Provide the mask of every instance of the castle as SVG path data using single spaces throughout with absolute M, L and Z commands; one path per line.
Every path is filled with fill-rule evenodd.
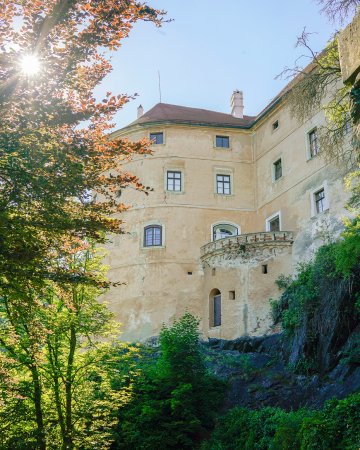
M 344 170 L 324 159 L 319 149 L 318 130 L 324 120 L 323 111 L 319 112 L 304 123 L 299 123 L 291 114 L 284 95 L 286 88 L 256 117 L 244 115 L 243 93 L 237 90 L 231 96 L 231 113 L 227 114 L 201 109 L 159 103 L 146 113 L 139 106 L 137 120 L 113 134 L 137 141 L 145 137 L 153 141 L 153 155 L 143 155 L 124 163 L 124 169 L 137 175 L 145 186 L 150 186 L 155 190 L 148 196 L 127 188 L 120 200 L 133 206 L 122 216 L 127 234 L 112 237 L 107 247 L 110 280 L 127 283 L 110 289 L 105 298 L 116 317 L 123 325 L 123 340 L 145 339 L 158 334 L 163 323 L 169 324 L 187 310 L 201 318 L 200 326 L 204 337 L 231 339 L 244 335 L 257 335 L 269 332 L 271 323 L 269 298 L 278 298 L 279 290 L 275 283 L 280 274 L 292 274 L 299 261 L 309 259 L 317 246 L 324 242 L 327 233 L 341 231 L 347 196 L 343 188 Z

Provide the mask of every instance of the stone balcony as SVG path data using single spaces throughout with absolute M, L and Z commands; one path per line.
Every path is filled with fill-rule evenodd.
M 220 239 L 209 243 L 201 247 L 201 260 L 204 265 L 210 265 L 224 261 L 237 260 L 240 262 L 259 262 L 283 252 L 286 248 L 291 247 L 293 240 L 293 232 L 287 231 L 277 231 L 275 232 L 264 232 L 243 234 Z

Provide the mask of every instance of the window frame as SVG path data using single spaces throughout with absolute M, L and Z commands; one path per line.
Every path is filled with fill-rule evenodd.
M 178 169 L 167 169 L 169 168 L 165 169 L 165 188 L 167 192 L 176 193 L 182 193 L 183 191 L 183 171 Z M 169 181 L 173 180 L 173 184 L 175 188 L 175 182 L 178 178 L 169 178 L 169 173 L 175 174 L 179 174 L 181 176 L 179 177 L 180 183 L 180 189 L 169 189 Z
M 324 181 L 323 184 L 314 189 L 310 192 L 311 213 L 311 217 L 315 217 L 327 212 L 329 210 L 330 206 L 328 185 L 327 181 Z M 322 199 L 322 203 L 323 207 L 322 211 L 318 211 L 316 199 L 316 195 L 322 191 L 324 192 L 324 196 Z
M 162 131 L 154 131 L 149 133 L 149 139 L 152 143 L 152 145 L 164 145 L 165 143 L 165 133 Z M 150 137 L 153 136 L 157 136 L 160 135 L 162 136 L 162 142 L 158 143 L 159 142 L 154 142 L 154 140 Z
M 275 231 L 271 231 L 270 229 L 270 225 L 273 220 L 277 217 L 279 217 L 279 230 L 277 231 L 282 231 L 282 218 L 281 211 L 278 211 L 270 216 L 268 216 L 265 220 L 265 231 L 268 232 L 277 232 Z
M 271 127 L 272 133 L 276 132 L 279 128 L 280 127 L 280 123 L 279 119 L 277 119 L 272 123 Z
M 314 158 L 319 155 L 320 149 L 317 130 L 319 130 L 318 129 L 317 125 L 309 130 L 308 130 L 306 134 L 307 144 L 307 152 L 308 160 L 310 160 Z M 311 138 L 312 134 L 316 136 L 315 143 L 316 141 L 316 152 L 313 152 L 312 145 L 313 147 L 313 142 Z
M 215 237 L 214 229 L 219 226 L 230 226 L 236 229 L 237 230 L 237 234 L 231 236 L 239 236 L 241 233 L 241 229 L 239 225 L 238 224 L 227 221 L 219 221 L 217 222 L 212 224 L 210 230 L 211 237 L 211 241 L 214 242 L 215 241 L 214 237 Z
M 216 194 L 228 196 L 233 194 L 232 189 L 232 174 L 230 173 L 222 173 L 216 172 L 215 175 L 215 190 Z M 219 180 L 218 177 L 227 177 L 228 181 L 223 180 Z M 229 192 L 227 194 L 225 191 L 225 184 L 228 185 Z M 222 184 L 222 192 L 219 191 L 219 183 Z
M 142 247 L 147 249 L 150 248 L 160 248 L 164 246 L 164 238 L 163 240 L 164 232 L 163 225 L 156 223 L 157 224 L 153 223 L 152 224 L 148 224 L 143 227 L 143 243 Z M 156 230 L 160 230 L 160 243 L 158 244 L 147 244 L 147 231 L 151 229 Z M 155 236 L 153 232 L 152 238 L 152 242 L 154 242 Z
M 215 135 L 214 146 L 216 148 L 221 148 L 230 149 L 231 144 L 230 140 L 230 136 L 224 135 Z M 229 145 L 218 145 L 218 139 L 222 139 L 221 140 L 222 143 L 224 139 L 227 140 L 227 144 Z
M 283 177 L 283 162 L 281 157 L 278 157 L 272 164 L 272 178 L 273 182 L 277 182 L 279 180 Z M 280 163 L 280 176 L 277 176 L 277 164 Z

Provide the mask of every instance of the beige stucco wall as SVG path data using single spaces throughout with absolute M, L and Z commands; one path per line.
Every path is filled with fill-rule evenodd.
M 288 274 L 295 270 L 297 261 L 311 257 L 315 248 L 323 242 L 329 229 L 340 231 L 346 197 L 342 183 L 344 171 L 324 160 L 320 155 L 310 159 L 307 144 L 308 132 L 322 123 L 323 117 L 320 112 L 304 124 L 299 124 L 291 116 L 285 104 L 276 107 L 250 130 L 172 124 L 135 126 L 117 133 L 135 141 L 148 136 L 150 132 L 164 132 L 164 145 L 153 145 L 154 155 L 138 157 L 124 165 L 124 169 L 137 175 L 146 186 L 154 188 L 148 196 L 130 189 L 125 189 L 120 201 L 133 205 L 131 209 L 121 215 L 127 234 L 112 237 L 107 246 L 111 280 L 126 283 L 111 289 L 105 297 L 118 320 L 123 323 L 122 340 L 145 339 L 158 333 L 163 323 L 168 323 L 188 310 L 200 317 L 203 335 L 230 339 L 245 334 L 261 334 L 270 330 L 269 298 L 279 295 L 275 282 L 280 273 Z M 281 213 L 281 229 L 294 232 L 294 243 L 272 253 L 266 253 L 259 259 L 228 258 L 225 251 L 222 256 L 204 261 L 201 257 L 200 248 L 212 240 L 212 226 L 216 223 L 231 223 L 237 225 L 243 234 L 265 231 L 266 218 L 277 212 Z M 210 327 L 209 294 L 214 288 L 222 292 L 222 324 L 218 327 Z M 163 245 L 158 248 L 143 248 L 143 228 L 150 224 L 160 224 L 163 228 Z M 314 191 L 325 185 L 329 209 L 321 214 L 312 215 L 311 200 Z M 181 170 L 184 186 L 182 193 L 166 192 L 166 170 Z M 215 173 L 230 173 L 232 178 L 232 195 L 215 194 Z M 230 149 L 215 148 L 215 135 L 230 136 Z M 283 176 L 277 181 L 273 180 L 272 165 L 278 158 L 282 159 Z M 261 266 L 266 263 L 269 271 L 263 275 Z M 229 291 L 235 291 L 235 299 L 229 300 Z M 272 125 L 278 119 L 279 127 L 273 132 Z

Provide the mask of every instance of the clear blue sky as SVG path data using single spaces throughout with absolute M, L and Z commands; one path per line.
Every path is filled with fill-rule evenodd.
M 305 51 L 295 48 L 296 39 L 306 25 L 307 31 L 316 32 L 311 38 L 311 48 L 320 51 L 336 29 L 320 11 L 315 0 L 252 0 L 149 0 L 148 5 L 168 11 L 168 17 L 175 20 L 158 29 L 152 23 L 138 23 L 113 57 L 114 69 L 103 84 L 101 91 L 110 90 L 114 93 L 138 93 L 139 97 L 128 104 L 116 117 L 117 127 L 122 127 L 136 119 L 136 108 L 141 103 L 146 111 L 159 102 L 158 70 L 161 76 L 162 102 L 230 113 L 229 98 L 234 89 L 244 90 L 245 115 L 255 115 L 286 85 L 286 80 L 274 80 L 285 66 L 293 66 L 294 62 Z

